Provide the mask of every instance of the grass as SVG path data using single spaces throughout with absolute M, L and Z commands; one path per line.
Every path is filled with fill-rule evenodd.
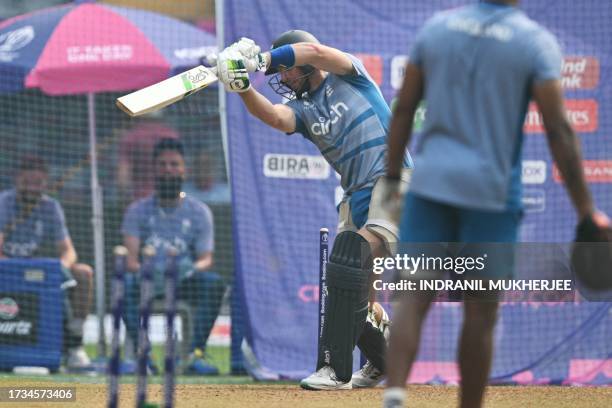
M 250 384 L 254 382 L 249 376 L 234 376 L 230 375 L 230 351 L 229 347 L 217 346 L 209 346 L 207 349 L 207 360 L 218 367 L 220 371 L 220 376 L 192 376 L 176 375 L 176 384 L 205 384 L 209 385 L 230 384 Z M 16 375 L 11 373 L 0 373 L 0 383 L 6 382 L 19 381 L 65 383 L 96 384 L 105 384 L 107 381 L 107 376 L 101 373 L 96 375 L 70 374 L 62 373 L 58 374 L 29 376 Z M 163 368 L 164 351 L 164 347 L 160 345 L 153 345 L 152 350 L 152 356 L 158 367 Z M 97 353 L 95 344 L 89 344 L 84 346 L 89 356 L 94 360 Z M 136 383 L 136 375 L 121 376 L 121 383 L 130 384 Z M 149 382 L 152 384 L 163 384 L 163 375 L 156 376 L 149 376 Z
M 206 360 L 217 367 L 221 375 L 224 376 L 229 375 L 230 371 L 230 348 L 223 346 L 208 346 L 206 349 Z M 161 368 L 163 367 L 164 355 L 164 347 L 161 345 L 152 345 L 152 357 L 157 366 Z M 88 344 L 84 346 L 88 355 L 93 358 L 97 355 L 96 344 Z

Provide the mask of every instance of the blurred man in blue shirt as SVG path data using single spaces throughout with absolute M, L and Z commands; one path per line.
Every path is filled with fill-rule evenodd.
M 515 242 L 521 217 L 521 166 L 522 130 L 528 103 L 533 97 L 542 113 L 551 152 L 562 174 L 580 220 L 590 218 L 602 228 L 609 222 L 604 214 L 596 211 L 584 178 L 577 139 L 566 118 L 560 81 L 562 54 L 554 36 L 515 7 L 517 1 L 490 0 L 435 14 L 422 28 L 413 46 L 398 104 L 392 120 L 389 141 L 389 163 L 387 181 L 391 184 L 398 180 L 404 149 L 410 138 L 414 114 L 419 101 L 424 98 L 428 110 L 421 142 L 415 152 L 415 167 L 409 192 L 406 196 L 400 228 L 400 241 L 411 243 L 443 242 L 494 243 Z M 461 407 L 481 407 L 490 368 L 498 303 L 497 297 L 476 301 L 468 292 L 464 304 L 464 319 L 458 356 L 461 376 Z M 388 379 L 383 406 L 390 408 L 403 406 L 405 383 L 417 353 L 421 326 L 435 293 L 426 292 L 403 297 L 394 316 L 395 326 L 388 351 Z M 479 277 L 486 279 L 510 277 L 512 270 L 499 268 Z M 398 197 L 392 191 L 389 197 Z
M 88 371 L 93 368 L 82 345 L 84 323 L 91 306 L 93 291 L 93 269 L 88 265 L 77 262 L 77 255 L 67 228 L 63 210 L 59 202 L 45 193 L 48 183 L 48 169 L 44 159 L 34 155 L 26 155 L 20 161 L 16 177 L 15 188 L 0 193 L 0 258 L 59 258 L 64 274 L 65 283 L 73 285 L 68 292 L 64 321 L 64 346 L 66 350 L 65 367 L 71 371 Z
M 183 146 L 179 139 L 165 138 L 158 141 L 153 150 L 155 193 L 133 203 L 126 212 L 122 227 L 125 245 L 128 250 L 128 268 L 129 272 L 126 284 L 126 327 L 132 339 L 137 339 L 138 325 L 138 312 L 140 257 L 141 249 L 146 245 L 153 246 L 156 250 L 154 271 L 155 293 L 159 295 L 163 294 L 166 255 L 171 248 L 178 250 L 177 261 L 179 266 L 178 289 L 178 299 L 185 299 L 194 309 L 194 326 L 192 344 L 193 352 L 189 361 L 186 365 L 186 374 L 213 375 L 218 374 L 218 369 L 203 360 L 205 346 L 217 316 L 224 293 L 225 285 L 218 274 L 210 270 L 213 264 L 214 236 L 214 225 L 211 211 L 205 204 L 184 194 L 181 189 L 185 176 L 185 168 Z

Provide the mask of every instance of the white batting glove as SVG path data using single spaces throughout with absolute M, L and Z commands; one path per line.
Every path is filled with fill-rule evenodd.
M 235 50 L 239 52 L 245 57 L 250 58 L 254 57 L 261 52 L 261 48 L 251 39 L 244 37 L 243 36 L 240 40 L 232 44 L 230 47 Z
M 224 85 L 226 90 L 230 92 L 245 92 L 251 87 L 248 73 L 244 63 L 244 57 L 239 53 L 228 48 L 219 54 L 217 64 L 217 74 L 218 78 Z
M 241 54 L 244 58 L 244 63 L 248 72 L 265 71 L 267 65 L 264 57 L 261 53 L 261 48 L 251 39 L 243 37 L 241 39 L 230 46 L 228 48 Z
M 209 54 L 211 55 L 207 55 L 203 60 L 204 61 L 211 67 L 215 67 L 217 64 L 218 59 L 218 55 L 216 54 Z
M 236 56 L 237 59 L 239 57 L 235 54 L 239 54 L 244 57 L 244 59 L 256 57 L 260 51 L 260 47 L 256 45 L 254 41 L 249 39 L 245 37 L 243 37 L 238 41 L 225 48 L 222 52 L 227 54 L 229 52 Z M 219 55 L 215 54 L 211 54 L 203 58 L 203 62 L 205 62 L 212 67 L 216 66 L 218 61 Z M 248 71 L 253 73 L 254 71 Z

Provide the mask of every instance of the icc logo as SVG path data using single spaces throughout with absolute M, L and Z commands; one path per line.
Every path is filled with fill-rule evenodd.
M 5 62 L 10 62 L 19 57 L 19 55 L 16 51 L 21 49 L 31 42 L 36 35 L 32 26 L 26 26 L 0 35 L 0 61 Z
M 326 242 L 324 243 L 328 242 L 328 233 L 324 233 L 321 238 L 322 242 Z

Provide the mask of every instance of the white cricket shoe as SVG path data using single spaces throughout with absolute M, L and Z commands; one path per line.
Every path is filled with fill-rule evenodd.
M 90 369 L 92 366 L 91 361 L 83 347 L 75 347 L 69 349 L 66 361 L 66 367 L 70 370 L 79 370 Z
M 301 381 L 300 386 L 305 389 L 310 390 L 348 390 L 352 388 L 351 382 L 343 382 L 338 380 L 334 370 L 329 366 L 324 366 L 316 372 Z
M 354 388 L 369 388 L 374 387 L 380 383 L 386 376 L 379 370 L 368 360 L 361 369 L 353 373 L 351 381 Z
M 404 402 L 402 399 L 392 398 L 384 398 L 383 401 L 383 408 L 403 408 L 404 406 Z

